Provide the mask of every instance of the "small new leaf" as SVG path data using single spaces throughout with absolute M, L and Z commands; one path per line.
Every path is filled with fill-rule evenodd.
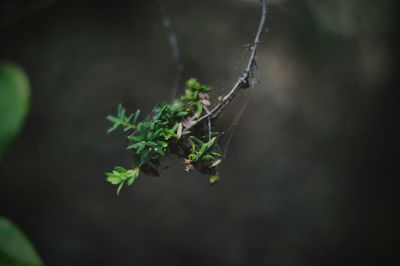
M 217 159 L 217 160 L 213 162 L 210 168 L 218 166 L 222 161 L 221 159 Z
M 107 120 L 108 120 L 113 123 L 112 127 L 110 127 L 107 131 L 107 133 L 110 133 L 121 127 L 123 128 L 123 131 L 135 130 L 136 128 L 136 122 L 140 113 L 140 110 L 136 111 L 135 115 L 131 114 L 130 116 L 126 116 L 125 113 L 126 113 L 126 109 L 120 104 L 119 103 L 117 110 L 117 116 L 113 116 L 111 115 L 107 116 Z M 134 116 L 133 122 L 129 122 L 131 121 Z
M 219 179 L 220 177 L 217 175 L 212 175 L 209 177 L 209 181 L 211 185 L 215 184 Z
M 129 170 L 119 166 L 116 166 L 112 172 L 113 173 L 106 173 L 107 179 L 107 181 L 114 185 L 118 185 L 117 192 L 118 195 L 120 191 L 126 182 L 130 186 L 135 180 L 138 176 L 140 172 L 140 168 L 138 167 L 133 168 L 135 169 L 129 169 Z

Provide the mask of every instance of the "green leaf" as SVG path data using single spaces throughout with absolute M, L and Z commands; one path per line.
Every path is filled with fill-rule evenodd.
M 0 266 L 43 266 L 43 262 L 36 252 L 34 247 L 29 240 L 25 235 L 19 228 L 6 218 L 0 217 Z
M 141 137 L 143 136 L 139 136 L 131 135 L 127 138 L 134 142 L 140 142 L 145 140 Z
M 211 140 L 207 142 L 208 148 L 210 148 L 214 145 L 216 138 L 217 137 L 214 137 L 210 139 Z
M 135 180 L 135 177 L 131 176 L 133 177 L 130 177 L 127 182 L 127 183 L 129 186 L 132 185 Z
M 147 146 L 152 147 L 157 147 L 158 145 L 156 142 L 150 141 L 148 143 L 147 141 Z
M 159 136 L 163 130 L 164 129 L 159 128 L 161 129 L 156 130 L 152 135 L 151 139 L 155 139 L 155 138 L 159 137 Z
M 128 175 L 125 173 L 119 173 L 119 177 L 122 181 L 126 181 L 128 179 Z M 114 173 L 116 173 L 115 171 Z
M 123 104 L 119 103 L 117 109 L 117 110 L 119 117 L 123 116 L 125 112 L 125 110 L 122 105 Z
M 134 115 L 134 114 L 129 115 L 131 116 L 126 116 L 126 109 L 120 104 L 119 103 L 117 110 L 117 117 L 112 116 L 110 115 L 106 117 L 109 121 L 113 123 L 113 126 L 107 130 L 107 133 L 110 133 L 114 131 L 120 127 L 123 127 L 123 131 L 126 132 L 130 130 L 136 130 L 136 125 L 135 123 L 131 123 L 130 121 Z
M 183 129 L 182 136 L 185 135 L 187 135 L 191 133 L 191 131 L 189 130 Z
M 221 158 L 224 156 L 222 154 L 215 152 L 213 152 L 209 153 L 215 157 Z
M 199 100 L 196 104 L 196 112 L 194 116 L 196 117 L 200 117 L 201 114 L 203 110 L 203 105 Z
M 119 119 L 118 118 L 111 115 L 109 115 L 105 118 L 111 122 L 116 123 L 120 122 L 119 121 Z
M 107 130 L 107 134 L 108 134 L 114 131 L 118 128 L 119 125 L 117 124 L 115 124 Z
M 141 146 L 143 146 L 145 145 L 141 142 L 137 143 L 135 143 L 128 146 L 127 149 L 136 149 Z
M 122 182 L 122 181 L 119 176 L 115 175 L 111 173 L 106 173 L 107 177 L 107 181 L 114 185 L 116 185 Z
M 146 145 L 141 143 L 140 144 L 137 150 L 137 153 L 141 153 L 144 149 Z
M 107 178 L 107 181 L 114 185 L 118 185 L 117 193 L 118 195 L 120 191 L 125 183 L 126 182 L 130 185 L 132 184 L 139 174 L 140 170 L 139 167 L 133 168 L 135 169 L 130 169 L 128 170 L 122 167 L 118 166 L 117 165 L 112 173 L 106 173 Z
M 30 87 L 28 78 L 22 69 L 14 65 L 8 64 L 0 64 L 0 159 L 9 145 L 12 143 L 22 126 L 28 111 L 30 95 Z
M 220 178 L 219 175 L 211 175 L 209 178 L 209 183 L 212 185 L 216 183 L 219 179 Z
M 186 83 L 186 86 L 191 89 L 195 90 L 199 89 L 201 85 L 200 84 L 197 80 L 198 79 L 193 78 L 189 79 Z
M 206 161 L 210 161 L 214 159 L 214 157 L 208 154 L 206 156 L 205 154 L 202 158 L 202 160 Z
M 212 168 L 217 166 L 223 161 L 221 159 L 217 159 L 217 160 L 213 162 L 213 164 L 209 167 Z
M 175 132 L 178 128 L 180 123 L 176 122 L 172 128 L 171 129 L 172 132 Z
M 141 123 L 139 126 L 139 128 L 140 134 L 146 138 L 147 137 L 147 133 L 149 125 L 148 123 Z
M 189 113 L 186 111 L 180 111 L 182 112 L 178 112 L 177 115 L 178 117 L 182 117 L 187 115 Z
M 124 182 L 121 182 L 118 187 L 117 192 L 117 194 L 118 196 L 124 184 Z
M 136 179 L 138 176 L 140 172 L 140 168 L 138 167 L 135 168 L 131 170 L 129 170 L 132 175 L 128 180 L 128 184 L 129 186 L 133 184 L 133 183 Z
M 198 138 L 194 136 L 190 136 L 190 140 L 191 139 L 198 145 L 202 145 L 205 143 L 199 139 Z
M 165 152 L 160 148 L 155 148 L 156 153 L 160 155 L 161 156 L 165 156 Z
M 163 141 L 157 141 L 158 145 L 164 148 L 168 147 L 168 143 Z
M 120 166 L 117 166 L 113 169 L 118 172 L 123 173 L 127 172 L 127 169 L 124 168 Z
M 191 161 L 196 162 L 197 161 L 199 157 L 197 155 L 193 154 L 189 154 L 188 159 Z
M 206 86 L 202 85 L 199 89 L 200 92 L 205 93 L 209 93 L 211 91 L 211 87 Z
M 208 149 L 208 144 L 206 143 L 204 143 L 201 147 L 199 151 L 199 156 L 202 156 L 204 152 Z
M 199 151 L 199 156 L 202 156 L 204 153 L 205 152 L 214 145 L 216 138 L 217 137 L 213 137 L 211 140 L 206 143 L 204 143 L 201 147 Z
M 135 125 L 136 125 L 140 114 L 140 110 L 137 110 L 135 113 L 134 118 L 132 123 Z

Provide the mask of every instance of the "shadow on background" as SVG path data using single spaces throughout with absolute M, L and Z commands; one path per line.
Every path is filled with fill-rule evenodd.
M 248 106 L 235 133 L 217 185 L 210 187 L 206 176 L 185 173 L 180 162 L 168 161 L 171 166 L 160 178 L 141 176 L 132 188 L 126 189 L 117 198 L 115 188 L 105 182 L 104 172 L 119 164 L 129 166 L 131 160 L 122 135 L 105 135 L 109 125 L 105 118 L 121 102 L 131 111 L 139 108 L 146 114 L 157 102 L 169 100 L 176 72 L 162 27 L 157 1 L 7 1 L 1 3 L 0 59 L 17 63 L 27 71 L 32 86 L 31 109 L 23 131 L 0 164 L 0 213 L 13 219 L 29 236 L 47 265 L 357 265 L 395 265 L 395 236 L 396 188 L 390 176 L 396 162 L 392 156 L 398 123 L 394 93 L 395 1 L 306 1 L 283 0 L 269 1 L 268 33 L 263 36 L 258 58 L 260 83 L 255 87 Z M 183 52 L 186 78 L 194 76 L 223 92 L 236 80 L 247 54 L 244 46 L 252 39 L 258 22 L 259 6 L 256 0 L 182 1 L 166 1 Z M 230 110 L 222 119 L 229 122 L 233 119 L 235 110 Z

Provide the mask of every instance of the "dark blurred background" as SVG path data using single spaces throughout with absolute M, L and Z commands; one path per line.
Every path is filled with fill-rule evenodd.
M 221 180 L 214 186 L 209 186 L 207 177 L 196 173 L 186 174 L 180 161 L 168 160 L 169 167 L 160 178 L 141 176 L 133 186 L 116 196 L 115 188 L 106 182 L 104 174 L 116 165 L 130 166 L 131 159 L 122 134 L 104 134 L 109 125 L 105 118 L 121 101 L 131 112 L 139 108 L 147 114 L 157 102 L 170 100 L 176 70 L 162 25 L 158 1 L 112 1 L 2 0 L 0 6 L 0 60 L 16 63 L 25 70 L 30 79 L 32 92 L 30 111 L 23 130 L 0 164 L 0 214 L 9 217 L 29 236 L 46 265 L 391 265 L 395 265 L 398 254 L 395 215 L 398 211 L 394 171 L 399 160 L 391 154 L 397 149 L 398 125 L 395 73 L 397 0 L 372 1 L 342 0 L 319 1 L 305 0 L 269 0 L 268 31 L 263 37 L 258 56 L 260 83 L 246 92 L 251 98 L 234 135 L 221 171 Z M 260 6 L 257 0 L 164 1 L 182 49 L 186 78 L 194 76 L 216 88 L 219 93 L 229 89 L 239 74 L 248 55 L 245 45 L 253 39 L 259 18 Z M 222 118 L 229 125 L 238 109 L 232 108 Z

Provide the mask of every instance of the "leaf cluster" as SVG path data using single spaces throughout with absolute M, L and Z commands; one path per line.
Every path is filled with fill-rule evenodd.
M 110 173 L 106 173 L 107 179 L 107 181 L 114 185 L 118 185 L 117 193 L 118 195 L 120 191 L 125 183 L 129 184 L 127 185 L 132 185 L 136 178 L 138 177 L 139 173 L 139 167 L 137 167 L 133 169 L 129 169 L 129 170 L 119 166 L 118 166 L 114 168 L 114 170 Z
M 107 130 L 107 133 L 110 133 L 121 127 L 122 127 L 125 132 L 129 130 L 135 130 L 137 121 L 140 114 L 140 110 L 138 110 L 133 114 L 129 115 L 131 116 L 126 116 L 126 109 L 120 104 L 119 103 L 117 110 L 117 116 L 113 116 L 111 115 L 107 116 L 107 120 L 108 120 L 113 123 L 113 126 Z
M 158 104 L 147 118 L 138 123 L 140 112 L 139 110 L 130 115 L 126 115 L 126 109 L 119 104 L 116 116 L 108 116 L 107 119 L 112 123 L 112 127 L 106 132 L 112 132 L 119 128 L 129 133 L 127 137 L 129 143 L 127 149 L 133 152 L 135 162 L 132 169 L 126 169 L 118 166 L 110 173 L 106 173 L 107 181 L 114 185 L 118 186 L 117 192 L 119 192 L 125 184 L 131 185 L 139 175 L 140 172 L 150 175 L 159 175 L 160 160 L 166 156 L 173 154 L 183 158 L 187 171 L 195 169 L 210 176 L 210 183 L 215 183 L 218 178 L 216 167 L 222 162 L 222 155 L 217 152 L 217 147 L 216 143 L 219 133 L 212 131 L 209 124 L 204 123 L 193 126 L 191 122 L 200 117 L 208 110 L 206 107 L 211 105 L 209 94 L 212 88 L 201 84 L 195 79 L 189 79 L 186 83 L 185 93 L 171 104 L 165 103 Z

